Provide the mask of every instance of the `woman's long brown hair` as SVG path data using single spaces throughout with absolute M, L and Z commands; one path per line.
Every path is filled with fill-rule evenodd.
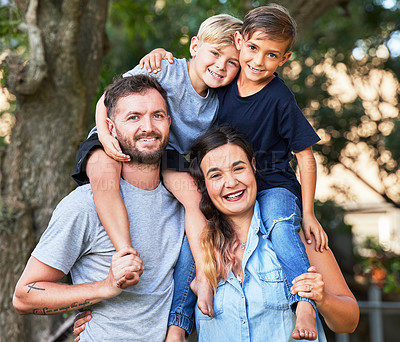
M 205 155 L 212 150 L 224 145 L 229 144 L 236 145 L 242 148 L 251 163 L 253 159 L 253 151 L 250 145 L 242 135 L 229 126 L 212 127 L 196 140 L 192 149 L 191 164 L 189 169 L 190 173 L 194 178 L 201 193 L 200 209 L 207 220 L 207 225 L 202 234 L 201 239 L 201 246 L 203 251 L 204 265 L 204 272 L 215 293 L 219 279 L 226 279 L 235 262 L 234 251 L 238 244 L 235 232 L 228 217 L 219 212 L 212 202 L 208 194 L 204 177 L 200 165 Z

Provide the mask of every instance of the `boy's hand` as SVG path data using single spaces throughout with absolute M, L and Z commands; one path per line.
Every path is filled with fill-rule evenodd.
M 311 244 L 311 234 L 314 235 L 316 242 L 315 247 L 316 251 L 323 252 L 324 249 L 329 249 L 328 244 L 328 237 L 320 224 L 313 214 L 303 214 L 302 227 L 307 243 Z
M 100 135 L 99 138 L 101 143 L 103 147 L 106 154 L 111 158 L 117 161 L 121 162 L 125 162 L 130 160 L 130 156 L 127 155 L 123 153 L 120 147 L 119 143 L 117 139 L 110 135 L 106 135 L 108 136 L 105 136 L 100 139 Z
M 142 58 L 139 63 L 141 70 L 144 66 L 149 73 L 153 72 L 155 74 L 161 70 L 161 60 L 163 59 L 167 59 L 172 65 L 173 61 L 173 56 L 171 52 L 169 52 L 162 48 L 156 48 Z

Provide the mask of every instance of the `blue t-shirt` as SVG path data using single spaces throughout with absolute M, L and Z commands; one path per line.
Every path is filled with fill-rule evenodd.
M 276 73 L 275 78 L 257 93 L 246 97 L 241 97 L 238 92 L 237 77 L 232 83 L 225 87 L 217 89 L 220 104 L 217 116 L 218 124 L 228 124 L 243 134 L 251 144 L 254 150 L 258 175 L 258 190 L 260 191 L 271 188 L 280 187 L 286 188 L 301 199 L 301 192 L 300 185 L 292 168 L 289 163 L 293 156 L 292 152 L 299 152 L 311 146 L 320 140 L 318 136 L 296 103 L 294 95 Z

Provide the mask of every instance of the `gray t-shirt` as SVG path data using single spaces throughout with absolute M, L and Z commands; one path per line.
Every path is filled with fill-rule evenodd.
M 144 74 L 154 76 L 160 83 L 167 93 L 168 110 L 171 117 L 171 125 L 169 139 L 169 147 L 173 148 L 183 155 L 189 153 L 195 139 L 201 135 L 212 125 L 215 120 L 218 107 L 218 98 L 216 93 L 213 89 L 209 89 L 205 97 L 200 96 L 193 88 L 189 75 L 186 59 L 174 59 L 174 63 L 170 64 L 167 60 L 161 60 L 161 71 L 155 74 L 149 74 L 145 68 L 141 69 L 138 65 L 133 69 L 125 73 L 123 77 L 139 74 Z
M 138 284 L 123 291 L 119 296 L 105 300 L 92 306 L 93 319 L 86 324 L 86 329 L 81 335 L 81 341 L 164 341 L 173 292 L 173 269 L 178 259 L 184 231 L 184 209 L 174 197 L 160 184 L 155 190 L 147 191 L 135 187 L 121 179 L 121 194 L 128 212 L 130 224 L 130 231 L 134 248 L 139 252 L 144 264 L 144 271 Z M 71 272 L 73 284 L 90 283 L 105 279 L 108 275 L 111 258 L 115 250 L 97 215 L 90 185 L 83 185 L 74 190 L 60 202 L 54 212 L 48 227 L 42 236 L 32 255 L 42 262 L 65 273 Z

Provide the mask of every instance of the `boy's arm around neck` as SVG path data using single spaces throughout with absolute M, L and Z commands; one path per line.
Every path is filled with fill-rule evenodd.
M 115 160 L 122 162 L 131 160 L 129 159 L 131 158 L 123 153 L 117 139 L 112 136 L 109 130 L 107 122 L 107 112 L 106 108 L 104 104 L 104 99 L 105 95 L 103 94 L 96 104 L 96 113 L 95 115 L 96 125 L 98 133 L 98 137 L 107 155 Z

